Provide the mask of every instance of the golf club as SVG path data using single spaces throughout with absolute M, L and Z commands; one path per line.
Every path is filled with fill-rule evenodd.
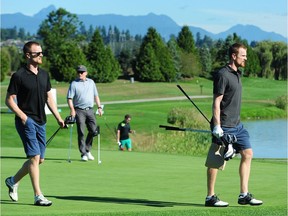
M 73 123 L 70 127 L 70 140 L 68 150 L 68 160 L 67 160 L 70 164 L 72 162 L 70 157 L 72 145 L 72 135 Z
M 46 142 L 46 147 L 48 147 L 48 146 L 58 132 L 61 128 L 60 126 L 53 134 Z M 66 126 L 65 127 L 66 129 Z
M 236 152 L 232 147 L 232 143 L 237 141 L 237 138 L 228 134 L 224 134 L 224 136 L 220 137 L 221 142 L 223 143 L 225 147 L 225 152 L 224 150 L 225 155 L 224 156 L 224 160 L 228 161 L 228 160 L 233 158 L 235 156 L 235 152 Z M 207 121 L 209 124 L 210 126 L 211 122 L 208 119 L 204 114 L 192 100 L 182 88 L 180 85 L 177 85 L 177 86 L 182 92 L 190 101 L 197 109 Z M 228 152 L 228 146 L 231 150 L 231 148 L 233 149 Z
M 65 128 L 67 129 L 69 124 L 74 124 L 76 122 L 75 118 L 74 118 L 71 116 L 67 116 L 65 119 L 64 123 L 65 123 L 64 129 Z M 53 134 L 46 142 L 46 147 L 48 146 L 55 136 L 59 131 L 61 129 L 61 125 Z
M 208 119 L 198 107 L 186 93 L 179 84 L 178 86 L 177 84 L 177 86 L 188 99 L 189 101 L 190 99 L 190 101 L 202 115 L 207 121 L 209 124 L 211 123 Z
M 75 117 L 71 116 L 67 116 L 65 119 L 65 123 L 68 128 L 70 124 L 70 140 L 68 150 L 68 160 L 66 160 L 70 163 L 72 162 L 71 159 L 70 155 L 71 156 L 72 140 L 72 132 L 73 126 L 76 121 Z
M 100 156 L 100 147 L 101 149 L 100 142 L 100 127 L 98 124 L 97 128 L 98 134 L 98 164 L 101 164 L 102 162 Z
M 159 125 L 160 128 L 165 128 L 165 130 L 169 130 L 182 131 L 189 131 L 194 132 L 207 133 L 211 133 L 211 131 L 207 130 L 202 130 L 190 128 L 182 128 L 178 127 L 170 126 Z

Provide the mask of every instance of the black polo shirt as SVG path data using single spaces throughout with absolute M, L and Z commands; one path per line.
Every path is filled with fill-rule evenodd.
M 241 98 L 242 96 L 242 86 L 240 77 L 242 72 L 238 71 L 235 71 L 227 65 L 214 74 L 213 91 L 214 94 L 219 94 L 224 95 L 220 105 L 221 112 L 220 115 L 221 126 L 226 127 L 234 127 L 240 123 Z
M 45 105 L 47 101 L 47 92 L 51 90 L 51 86 L 50 79 L 48 73 L 43 70 L 39 68 L 37 75 L 32 72 L 26 67 L 22 67 L 15 73 L 12 76 L 7 90 L 10 95 L 17 94 L 17 102 L 18 106 L 26 115 L 30 117 L 38 123 L 41 124 L 47 123 L 46 122 Z

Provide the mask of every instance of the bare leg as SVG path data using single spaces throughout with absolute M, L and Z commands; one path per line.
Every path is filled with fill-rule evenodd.
M 207 168 L 207 196 L 211 196 L 215 194 L 215 186 L 218 170 L 219 169 L 211 168 Z
M 240 151 L 241 156 L 241 160 L 239 168 L 240 182 L 240 193 L 245 193 L 249 192 L 248 186 L 250 174 L 251 164 L 252 159 L 253 155 L 253 152 L 251 148 L 249 149 L 245 149 L 247 150 Z
M 19 170 L 14 177 L 15 184 L 18 184 L 22 178 L 28 174 L 29 172 L 28 168 L 30 163 L 30 159 L 26 161 L 25 161 L 22 166 Z
M 40 155 L 39 155 L 32 157 L 26 161 L 14 177 L 14 179 L 15 183 L 19 183 L 20 180 L 29 173 L 32 185 L 34 192 L 35 195 L 40 195 L 41 193 L 39 181 L 40 172 L 39 169 L 39 164 L 43 162 L 43 159 L 40 160 Z
M 40 156 L 38 155 L 36 156 L 31 158 L 31 163 L 29 165 L 29 173 L 30 177 L 34 192 L 35 195 L 39 195 L 41 194 L 40 185 L 40 169 L 39 171 Z

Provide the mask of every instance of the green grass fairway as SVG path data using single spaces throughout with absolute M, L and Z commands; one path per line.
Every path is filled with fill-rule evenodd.
M 134 152 L 106 151 L 101 152 L 102 165 L 97 165 L 97 144 L 93 151 L 96 161 L 81 162 L 78 150 L 72 148 L 71 155 L 72 163 L 67 163 L 68 149 L 47 148 L 46 162 L 41 166 L 41 186 L 44 193 L 54 204 L 50 207 L 37 207 L 33 205 L 33 196 L 32 187 L 28 175 L 23 179 L 19 187 L 19 202 L 10 201 L 5 184 L 5 178 L 15 173 L 25 160 L 22 148 L 15 148 L 1 147 L 1 215 L 21 216 L 42 215 L 52 216 L 57 215 L 66 216 L 99 215 L 120 216 L 125 215 L 132 216 L 177 215 L 181 216 L 200 215 L 268 215 L 287 215 L 287 160 L 253 160 L 250 184 L 250 190 L 256 197 L 264 201 L 263 206 L 241 206 L 237 204 L 237 198 L 239 191 L 239 181 L 238 172 L 239 158 L 235 158 L 227 163 L 226 170 L 219 173 L 216 187 L 218 195 L 224 200 L 230 203 L 229 208 L 208 208 L 203 206 L 206 193 L 206 170 L 204 166 L 205 158 L 163 154 Z

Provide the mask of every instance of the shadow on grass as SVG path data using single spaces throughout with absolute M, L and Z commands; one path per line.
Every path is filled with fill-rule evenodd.
M 20 156 L 0 156 L 0 159 L 27 159 L 29 158 L 22 156 L 24 157 Z M 62 161 L 66 162 L 64 161 L 68 162 L 68 159 L 66 158 L 67 159 L 63 158 L 45 158 L 46 161 Z M 80 158 L 78 161 L 82 162 L 81 161 Z M 78 160 L 73 160 L 76 161 Z
M 28 159 L 26 157 L 18 156 L 0 156 L 0 159 Z
M 52 197 L 58 199 L 67 200 L 80 201 L 99 202 L 107 203 L 124 204 L 141 205 L 145 206 L 158 207 L 164 207 L 183 206 L 197 206 L 202 207 L 205 205 L 203 204 L 185 203 L 177 202 L 157 201 L 150 200 L 144 199 L 134 199 L 122 198 L 108 197 L 104 197 L 84 196 L 45 196 L 48 197 Z
M 23 203 L 21 202 L 16 202 L 9 200 L 1 200 L 0 203 L 2 205 L 6 204 L 9 205 L 21 205 L 30 206 L 34 206 L 34 204 Z

